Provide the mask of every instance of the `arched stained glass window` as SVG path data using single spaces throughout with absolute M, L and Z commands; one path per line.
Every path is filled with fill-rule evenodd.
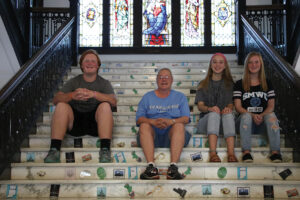
M 204 44 L 204 9 L 203 0 L 181 0 L 180 11 L 181 9 L 181 46 L 186 46 L 184 47 L 193 46 L 203 46 Z
M 133 46 L 133 0 L 110 0 L 110 46 L 114 47 L 123 46 L 128 47 Z
M 143 4 L 142 9 L 143 14 L 142 41 L 142 47 L 168 47 L 172 45 L 172 38 L 171 15 L 172 17 L 171 10 L 171 0 L 143 0 Z
M 235 11 L 234 0 L 212 0 L 211 5 L 211 16 L 212 22 L 211 20 L 212 34 L 212 46 L 235 46 Z
M 103 7 L 102 0 L 80 0 L 80 28 L 79 45 L 82 47 L 101 47 L 102 45 L 103 20 Z

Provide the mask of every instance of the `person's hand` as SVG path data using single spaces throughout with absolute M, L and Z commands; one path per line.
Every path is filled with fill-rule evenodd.
M 210 108 L 209 106 L 208 111 L 213 112 L 215 112 L 219 114 L 221 113 L 219 107 L 215 106 L 211 107 Z
M 90 90 L 83 88 L 80 88 L 76 89 L 73 93 L 72 98 L 75 100 L 83 101 L 87 101 L 88 99 L 93 97 L 94 96 L 94 92 Z
M 164 129 L 170 126 L 171 125 L 170 122 L 171 122 L 170 119 L 160 118 L 156 119 L 154 119 L 154 121 L 153 125 L 158 128 L 160 129 Z
M 225 107 L 221 112 L 221 114 L 227 114 L 232 113 L 232 109 L 228 107 Z
M 263 117 L 261 115 L 257 114 L 253 114 L 252 116 L 253 120 L 256 125 L 260 125 L 263 121 Z

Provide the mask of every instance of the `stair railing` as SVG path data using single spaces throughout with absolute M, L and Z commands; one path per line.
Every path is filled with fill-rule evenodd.
M 285 5 L 261 5 L 257 6 L 246 6 L 246 13 L 247 19 L 253 23 L 258 29 L 268 40 L 279 53 L 281 56 L 286 57 L 287 55 L 287 31 L 286 22 L 287 14 Z
M 41 48 L 30 60 L 25 63 L 17 73 L 3 88 L 0 92 L 0 173 L 13 161 L 14 155 L 19 152 L 22 141 L 27 137 L 33 127 L 35 126 L 37 119 L 42 113 L 47 105 L 49 100 L 57 88 L 63 77 L 71 66 L 73 53 L 72 44 L 72 29 L 74 29 L 75 20 L 74 16 L 63 24 L 49 41 L 44 45 Z
M 242 32 L 244 39 L 241 43 L 242 47 L 239 52 L 239 57 L 243 60 L 249 52 L 254 51 L 260 52 L 263 57 L 265 65 L 267 78 L 271 80 L 277 96 L 276 99 L 276 114 L 279 118 L 282 131 L 286 136 L 286 146 L 293 147 L 294 149 L 294 161 L 300 162 L 300 125 L 299 121 L 300 117 L 300 77 L 295 71 L 289 63 L 285 61 L 257 28 L 245 15 L 241 15 L 241 21 L 242 23 L 240 31 Z
M 31 8 L 30 11 L 30 33 L 31 37 L 29 43 L 29 55 L 30 57 L 36 53 L 41 47 L 44 44 L 49 40 L 62 24 L 70 18 L 70 9 L 68 8 Z

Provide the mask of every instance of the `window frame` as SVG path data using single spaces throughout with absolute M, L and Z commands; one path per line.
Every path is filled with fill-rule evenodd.
M 103 40 L 102 47 L 79 47 L 79 53 L 81 53 L 88 49 L 94 49 L 101 54 L 188 54 L 211 53 L 219 52 L 226 53 L 236 53 L 238 44 L 237 37 L 235 42 L 235 46 L 211 46 L 211 0 L 204 0 L 204 46 L 186 47 L 181 47 L 180 44 L 180 28 L 176 28 L 181 26 L 180 18 L 180 14 L 173 14 L 180 12 L 180 0 L 172 0 L 172 42 L 172 47 L 142 47 L 142 12 L 135 12 L 141 10 L 142 10 L 142 0 L 134 0 L 133 3 L 134 6 L 133 11 L 134 14 L 133 19 L 134 26 L 133 31 L 134 36 L 133 47 L 110 47 L 109 44 L 110 39 L 109 38 L 110 23 L 109 19 L 110 15 L 109 16 L 110 9 L 109 7 L 110 1 L 103 1 Z M 236 19 L 236 30 L 237 30 L 237 25 L 238 21 Z M 236 37 L 238 32 L 236 31 Z M 79 26 L 78 31 L 79 33 Z

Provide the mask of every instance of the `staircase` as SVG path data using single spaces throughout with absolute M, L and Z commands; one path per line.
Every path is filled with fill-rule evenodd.
M 225 138 L 220 137 L 218 143 L 218 154 L 223 162 L 219 163 L 208 163 L 209 153 L 207 136 L 196 134 L 196 124 L 199 119 L 199 112 L 194 103 L 196 88 L 199 82 L 206 74 L 209 60 L 193 62 L 162 61 L 154 63 L 128 62 L 109 62 L 103 63 L 99 71 L 100 75 L 111 81 L 118 99 L 117 111 L 113 113 L 115 125 L 113 129 L 112 152 L 114 163 L 98 163 L 99 143 L 98 138 L 87 136 L 76 138 L 67 135 L 63 141 L 61 153 L 61 163 L 44 164 L 43 160 L 49 150 L 50 140 L 50 122 L 55 106 L 50 103 L 48 111 L 44 113 L 41 122 L 37 122 L 37 133 L 29 136 L 29 148 L 21 148 L 21 162 L 11 164 L 11 180 L 0 181 L 0 199 L 10 198 L 15 199 L 41 199 L 58 198 L 86 199 L 113 198 L 124 199 L 133 198 L 137 199 L 200 198 L 231 198 L 248 197 L 256 199 L 271 198 L 300 198 L 298 191 L 300 191 L 300 163 L 293 163 L 293 153 L 291 148 L 285 148 L 284 135 L 281 136 L 281 147 L 284 163 L 271 163 L 268 158 L 269 150 L 267 139 L 261 135 L 254 135 L 252 140 L 253 148 L 254 163 L 248 164 L 240 162 L 236 163 L 227 163 Z M 185 180 L 166 180 L 165 175 L 169 164 L 170 156 L 169 149 L 159 148 L 155 150 L 155 161 L 161 175 L 160 180 L 149 181 L 145 180 L 139 180 L 139 176 L 146 166 L 146 162 L 141 148 L 137 147 L 136 136 L 138 129 L 135 125 L 135 113 L 138 103 L 143 95 L 148 91 L 156 88 L 156 72 L 163 67 L 169 67 L 172 71 L 174 78 L 173 88 L 184 93 L 188 97 L 191 113 L 191 123 L 185 127 L 193 135 L 187 148 L 183 150 L 178 166 L 180 171 L 186 175 Z M 243 67 L 237 65 L 236 60 L 230 60 L 229 63 L 234 79 L 238 80 L 242 77 Z M 241 152 L 239 136 L 236 136 L 236 156 L 241 160 Z M 82 72 L 78 67 L 73 67 L 66 80 Z

